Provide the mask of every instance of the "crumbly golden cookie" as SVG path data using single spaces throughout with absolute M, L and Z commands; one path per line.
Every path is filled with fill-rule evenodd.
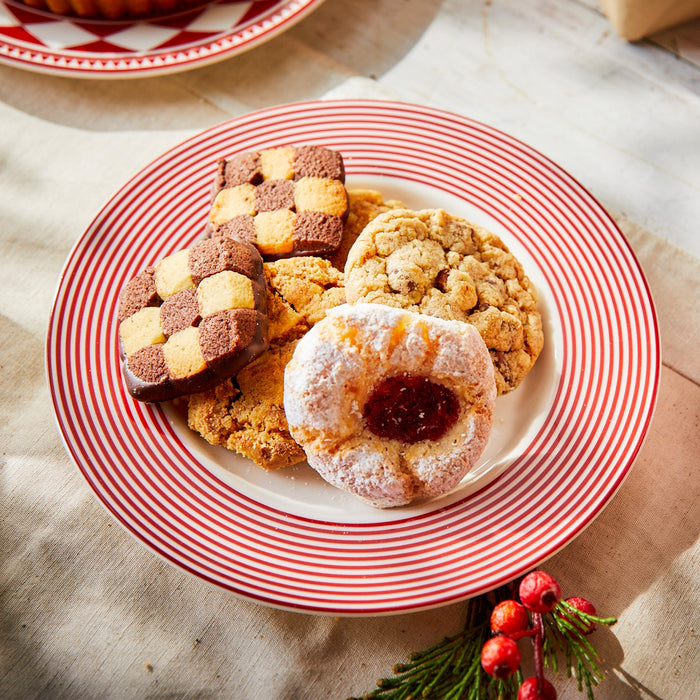
M 188 424 L 213 445 L 222 445 L 247 457 L 265 469 L 276 469 L 303 461 L 306 455 L 289 433 L 283 407 L 284 369 L 299 339 L 325 314 L 326 310 L 344 302 L 343 275 L 325 259 L 313 257 L 300 257 L 263 264 L 268 285 L 269 350 L 230 380 L 211 390 L 189 397 Z
M 212 203 L 209 216 L 209 228 L 212 236 L 231 237 L 254 244 L 266 261 L 291 256 L 329 256 L 340 247 L 348 206 L 343 159 L 339 152 L 316 146 L 289 146 L 242 153 L 219 161 L 218 170 L 212 192 Z
M 489 439 L 496 396 L 493 366 L 484 341 L 473 325 L 375 304 L 362 303 L 334 308 L 298 342 L 284 373 L 284 409 L 292 436 L 304 447 L 309 464 L 329 483 L 348 491 L 378 507 L 393 507 L 407 504 L 417 499 L 442 495 L 453 489 L 476 463 Z
M 311 326 L 323 318 L 327 310 L 345 302 L 344 275 L 328 261 L 314 257 L 301 257 L 293 259 L 283 259 L 264 265 L 268 286 Z M 271 333 L 273 343 L 277 337 Z
M 127 390 L 134 398 L 144 401 L 160 401 L 204 390 L 233 375 L 267 349 L 266 290 L 262 260 L 256 249 L 248 244 L 228 239 L 207 239 L 166 257 L 144 270 L 124 285 L 119 296 L 119 347 Z
M 474 325 L 486 343 L 493 362 L 499 395 L 517 387 L 532 367 L 543 347 L 543 335 L 536 290 L 524 272 L 522 266 L 497 236 L 483 228 L 438 209 L 416 211 L 397 209 L 379 215 L 366 226 L 351 249 L 345 265 L 346 300 L 350 303 L 362 301 L 383 304 Z
M 291 465 L 305 460 L 305 452 L 290 436 L 283 407 L 283 384 L 284 368 L 291 357 L 297 341 L 293 340 L 270 348 L 266 353 L 231 380 L 226 381 L 206 392 L 189 396 L 188 417 L 189 427 L 198 432 L 211 444 L 223 446 L 253 460 L 256 464 L 270 471 Z

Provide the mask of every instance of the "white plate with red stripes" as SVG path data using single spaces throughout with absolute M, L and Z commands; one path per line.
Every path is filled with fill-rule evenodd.
M 152 76 L 195 68 L 233 56 L 268 40 L 289 28 L 321 4 L 324 0 L 215 0 L 194 6 L 190 9 L 139 20 L 98 20 L 59 15 L 29 7 L 18 0 L 0 0 L 0 61 L 20 68 L 69 77 L 100 78 L 123 78 Z
M 660 359 L 658 327 L 650 291 L 630 247 L 603 208 L 567 173 L 527 145 L 491 127 L 451 113 L 405 103 L 354 100 L 310 102 L 275 107 L 237 118 L 193 137 L 151 163 L 115 194 L 73 248 L 59 283 L 47 337 L 47 375 L 57 421 L 68 451 L 99 500 L 128 531 L 168 562 L 247 599 L 287 609 L 339 615 L 385 614 L 434 607 L 471 597 L 514 578 L 550 557 L 580 533 L 612 498 L 630 469 L 648 430 L 658 390 Z M 268 473 L 223 448 L 211 446 L 189 429 L 174 407 L 144 405 L 130 399 L 122 384 L 117 345 L 116 298 L 121 285 L 149 264 L 193 242 L 203 231 L 217 158 L 242 151 L 307 142 L 329 146 L 344 154 L 348 187 L 372 187 L 415 208 L 440 206 L 490 228 L 507 243 L 539 290 L 546 348 L 519 389 L 498 399 L 494 433 L 478 467 L 452 494 L 425 504 L 378 511 L 324 483 L 306 464 Z

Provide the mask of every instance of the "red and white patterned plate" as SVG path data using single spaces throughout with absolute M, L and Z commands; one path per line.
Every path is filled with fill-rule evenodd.
M 185 70 L 218 61 L 249 49 L 288 29 L 324 0 L 215 0 L 187 11 L 136 21 L 89 20 L 62 16 L 30 8 L 17 0 L 0 0 L 0 61 L 22 68 L 72 77 L 101 78 L 143 77 Z
M 74 246 L 60 280 L 47 335 L 47 376 L 60 431 L 73 460 L 101 502 L 126 529 L 168 562 L 245 598 L 283 608 L 346 615 L 380 614 L 428 608 L 461 600 L 511 580 L 551 556 L 583 530 L 613 496 L 630 469 L 648 429 L 656 399 L 660 364 L 658 327 L 650 293 L 633 253 L 607 213 L 574 179 L 536 151 L 492 127 L 446 112 L 403 103 L 353 100 L 302 103 L 271 108 L 216 126 L 170 150 L 134 177 L 109 202 Z M 547 347 L 518 391 L 498 399 L 496 424 L 489 447 L 475 473 L 447 497 L 415 507 L 377 511 L 322 482 L 307 465 L 267 473 L 223 448 L 212 447 L 191 431 L 173 408 L 138 404 L 124 392 L 117 349 L 116 294 L 123 283 L 155 260 L 193 242 L 203 231 L 216 159 L 243 150 L 298 143 L 325 144 L 344 153 L 349 186 L 373 186 L 413 207 L 440 206 L 492 228 L 519 257 L 539 290 Z

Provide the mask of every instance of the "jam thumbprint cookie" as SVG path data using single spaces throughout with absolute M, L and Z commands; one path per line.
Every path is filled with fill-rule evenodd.
M 328 483 L 352 493 L 377 507 L 402 506 L 420 498 L 440 496 L 452 490 L 479 459 L 489 439 L 497 391 L 491 359 L 484 341 L 474 326 L 377 304 L 362 303 L 335 307 L 300 340 L 284 374 L 284 407 L 291 434 L 304 449 L 309 463 Z

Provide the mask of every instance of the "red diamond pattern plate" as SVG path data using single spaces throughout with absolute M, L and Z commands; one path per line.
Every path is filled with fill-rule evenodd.
M 289 27 L 323 0 L 249 1 L 219 0 L 179 13 L 135 21 L 82 20 L 74 17 L 65 17 L 27 7 L 16 0 L 0 0 L 0 61 L 23 68 L 78 77 L 135 77 L 182 70 L 217 61 L 248 49 Z

